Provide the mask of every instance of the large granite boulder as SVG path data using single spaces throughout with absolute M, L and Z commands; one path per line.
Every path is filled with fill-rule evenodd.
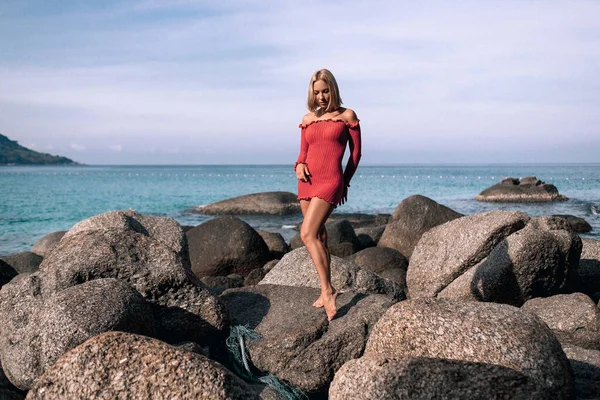
M 421 195 L 414 195 L 405 199 L 398 205 L 385 229 L 385 230 L 378 243 L 378 246 L 388 247 L 393 248 L 399 251 L 405 256 L 410 258 L 415 247 L 424 233 L 435 227 L 463 216 L 463 215 L 449 208 L 439 204 L 433 200 Z
M 586 233 L 591 231 L 592 229 L 591 225 L 583 218 L 572 215 L 566 214 L 555 214 L 554 217 L 560 217 L 566 219 L 572 229 L 576 233 Z
M 360 249 L 359 241 L 352 226 L 348 220 L 340 220 L 326 223 L 325 226 L 327 233 L 327 242 L 329 250 L 331 254 L 340 257 L 345 257 L 355 253 Z
M 326 392 L 335 372 L 347 361 L 362 355 L 369 331 L 380 316 L 394 301 L 383 295 L 368 295 L 351 292 L 340 294 L 337 299 L 338 314 L 328 323 L 325 311 L 321 308 L 316 308 L 311 305 L 320 295 L 320 290 L 302 287 L 291 287 L 272 285 L 259 285 L 252 288 L 230 289 L 221 296 L 226 303 L 231 314 L 233 323 L 247 326 L 260 334 L 263 339 L 253 342 L 248 342 L 248 353 L 253 365 L 261 371 L 270 373 L 295 387 L 308 392 Z
M 44 258 L 32 252 L 27 251 L 9 255 L 1 258 L 1 259 L 12 267 L 19 273 L 31 273 L 37 271 L 43 259 Z
M 126 283 L 116 279 L 109 278 L 89 281 L 54 293 L 45 299 L 36 292 L 35 279 L 28 279 L 29 287 L 8 285 L 3 292 L 2 310 L 12 306 L 11 314 L 2 312 L 5 317 L 1 330 L 0 349 L 3 367 L 11 382 L 21 389 L 29 389 L 34 381 L 65 352 L 84 342 L 91 337 L 110 330 L 120 330 L 154 336 L 154 321 L 151 307 L 141 296 Z M 33 298 L 27 302 L 21 301 L 29 295 Z
M 581 248 L 581 241 L 578 236 L 571 232 L 567 224 L 566 228 L 570 231 L 546 230 L 544 226 L 530 222 L 525 228 L 510 235 L 491 251 L 490 255 L 472 267 L 439 292 L 437 297 L 445 297 L 458 299 L 506 303 L 520 307 L 525 301 L 534 297 L 550 296 L 564 291 L 572 280 L 573 270 L 577 265 Z
M 279 233 L 270 232 L 261 230 L 257 230 L 257 233 L 262 237 L 270 252 L 270 258 L 275 259 L 281 259 L 286 253 L 290 251 L 290 247 L 285 241 L 282 235 Z
M 72 398 L 99 399 L 127 398 L 136 399 L 212 399 L 243 400 L 259 398 L 254 389 L 221 365 L 201 355 L 174 347 L 152 338 L 120 332 L 109 332 L 92 338 L 74 349 L 66 353 L 37 381 L 28 394 L 27 399 L 68 399 Z
M 357 237 L 359 244 L 359 249 L 365 249 L 371 247 L 377 246 L 378 243 L 385 230 L 386 225 L 381 225 L 373 227 L 367 227 L 359 228 L 355 229 L 355 233 Z
M 523 228 L 529 219 L 527 215 L 519 211 L 490 211 L 459 218 L 436 227 L 423 234 L 412 255 L 407 272 L 408 297 L 412 298 L 427 297 L 435 297 L 450 284 L 489 255 L 496 246 L 509 235 Z
M 520 399 L 524 400 L 539 399 L 556 399 L 550 390 L 542 388 L 532 379 L 522 373 L 503 366 L 463 361 L 409 356 L 392 358 L 381 355 L 371 355 L 348 361 L 336 374 L 329 391 L 329 400 L 386 400 L 409 399 L 413 400 L 428 399 Z
M 571 345 L 563 345 L 563 349 L 571 364 L 574 376 L 575 384 L 575 395 L 576 399 L 600 399 L 600 351 L 587 349 Z
M 545 298 L 534 298 L 526 302 L 522 307 L 525 310 L 535 314 L 539 317 L 552 329 L 558 340 L 562 343 L 567 343 L 581 347 L 600 350 L 600 309 L 587 295 L 580 293 L 557 295 Z
M 46 257 L 58 244 L 66 232 L 67 231 L 58 231 L 46 235 L 33 244 L 31 251 L 36 254 L 42 257 Z
M 364 269 L 371 271 L 384 278 L 395 282 L 405 288 L 406 286 L 406 271 L 408 267 L 408 260 L 398 251 L 392 248 L 380 247 L 372 247 L 360 251 L 346 258 L 349 261 Z
M 404 286 L 383 278 L 374 273 L 346 260 L 333 256 L 331 256 L 331 283 L 340 293 L 350 290 L 363 293 L 384 294 L 398 300 L 405 299 Z M 316 269 L 306 248 L 301 248 L 292 251 L 284 256 L 265 276 L 259 283 L 259 285 L 269 284 L 273 285 L 296 286 L 315 288 L 320 288 L 320 284 Z
M 447 299 L 417 299 L 400 302 L 389 308 L 379 320 L 371 332 L 365 351 L 365 355 L 383 355 L 390 358 L 409 356 L 418 357 L 441 358 L 505 366 L 521 372 L 534 380 L 537 384 L 554 392 L 555 398 L 568 399 L 572 397 L 573 383 L 570 365 L 559 343 L 550 329 L 537 316 L 509 305 L 477 302 L 464 302 Z
M 600 300 L 600 240 L 589 238 L 584 238 L 582 241 L 582 250 L 574 290 L 584 293 L 591 297 L 596 303 Z
M 507 178 L 496 184 L 484 190 L 474 198 L 476 200 L 490 202 L 542 202 L 565 201 L 569 199 L 565 196 L 560 194 L 555 186 L 551 184 L 547 184 L 533 176 L 520 179 L 514 178 Z
M 227 216 L 210 220 L 199 225 L 186 233 L 188 242 L 191 262 L 193 272 L 199 277 L 210 276 L 222 276 L 235 273 L 245 276 L 254 269 L 262 267 L 271 257 L 269 249 L 262 237 L 247 223 L 235 217 Z
M 12 266 L 0 259 L 0 288 L 9 282 L 15 277 L 19 274 L 18 273 Z
M 254 215 L 258 214 L 273 215 L 283 215 L 296 214 L 301 212 L 300 205 L 295 194 L 290 192 L 277 191 L 275 192 L 266 192 L 250 194 L 228 199 L 207 205 L 198 207 L 194 210 L 200 214 L 215 215 Z
M 0 294 L 0 318 L 6 322 L 0 325 L 0 354 L 7 376 L 17 378 L 12 369 L 6 366 L 19 364 L 19 349 L 40 345 L 39 338 L 30 343 L 30 338 L 44 335 L 44 327 L 33 317 L 48 314 L 48 307 L 54 307 L 53 299 L 66 289 L 81 290 L 76 287 L 90 281 L 106 278 L 113 278 L 123 281 L 137 291 L 150 305 L 154 323 L 148 322 L 158 338 L 173 343 L 192 341 L 205 345 L 221 340 L 228 326 L 227 311 L 219 299 L 212 295 L 191 272 L 185 237 L 178 223 L 170 218 L 145 216 L 132 211 L 104 213 L 80 222 L 65 234 L 59 245 L 45 258 L 37 272 L 19 276 L 4 287 Z M 24 387 L 31 382 L 31 377 L 22 375 L 20 387 Z M 87 331 L 98 333 L 106 324 Z M 94 314 L 83 309 L 78 309 L 82 313 Z

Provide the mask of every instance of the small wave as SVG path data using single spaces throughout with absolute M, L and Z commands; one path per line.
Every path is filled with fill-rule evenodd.
M 283 229 L 294 229 L 297 227 L 294 225 L 284 225 L 280 228 Z
M 600 215 L 600 204 L 594 204 L 590 205 L 590 210 L 592 215 Z

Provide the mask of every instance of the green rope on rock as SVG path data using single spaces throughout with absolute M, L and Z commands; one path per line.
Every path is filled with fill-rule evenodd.
M 291 400 L 308 399 L 307 395 L 302 391 L 283 382 L 273 375 L 257 376 L 252 372 L 251 365 L 248 359 L 246 348 L 247 341 L 257 341 L 261 339 L 260 334 L 247 326 L 241 325 L 230 326 L 230 333 L 226 341 L 226 346 L 234 362 L 233 365 L 237 373 L 251 382 L 260 383 L 267 385 L 277 392 L 280 398 L 284 400 Z

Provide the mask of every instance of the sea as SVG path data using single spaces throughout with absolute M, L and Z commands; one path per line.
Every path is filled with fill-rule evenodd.
M 108 211 L 132 209 L 144 214 L 171 217 L 183 225 L 195 226 L 215 217 L 197 214 L 194 209 L 198 206 L 246 194 L 269 191 L 283 191 L 296 192 L 297 182 L 291 165 L 245 165 L 129 166 L 0 166 L 0 257 L 30 249 L 37 240 L 51 232 L 68 229 L 81 220 Z M 511 165 L 361 165 L 351 183 L 348 202 L 336 209 L 335 213 L 391 213 L 404 198 L 416 194 L 424 195 L 463 214 L 472 214 L 496 209 L 509 210 L 520 210 L 532 216 L 568 214 L 584 218 L 592 227 L 592 232 L 581 236 L 600 238 L 600 164 L 575 164 L 555 165 L 515 164 Z M 527 204 L 478 202 L 473 199 L 481 191 L 507 177 L 521 178 L 527 176 L 534 176 L 557 187 L 569 200 L 564 202 Z M 301 215 L 286 216 L 240 216 L 255 228 L 281 233 L 287 241 L 296 234 L 294 227 L 302 220 Z

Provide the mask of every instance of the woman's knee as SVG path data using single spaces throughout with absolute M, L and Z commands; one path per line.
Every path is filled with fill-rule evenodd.
M 309 229 L 307 229 L 301 228 L 300 232 L 300 236 L 302 241 L 305 245 L 307 245 L 313 241 L 318 240 L 317 238 L 317 234 Z

